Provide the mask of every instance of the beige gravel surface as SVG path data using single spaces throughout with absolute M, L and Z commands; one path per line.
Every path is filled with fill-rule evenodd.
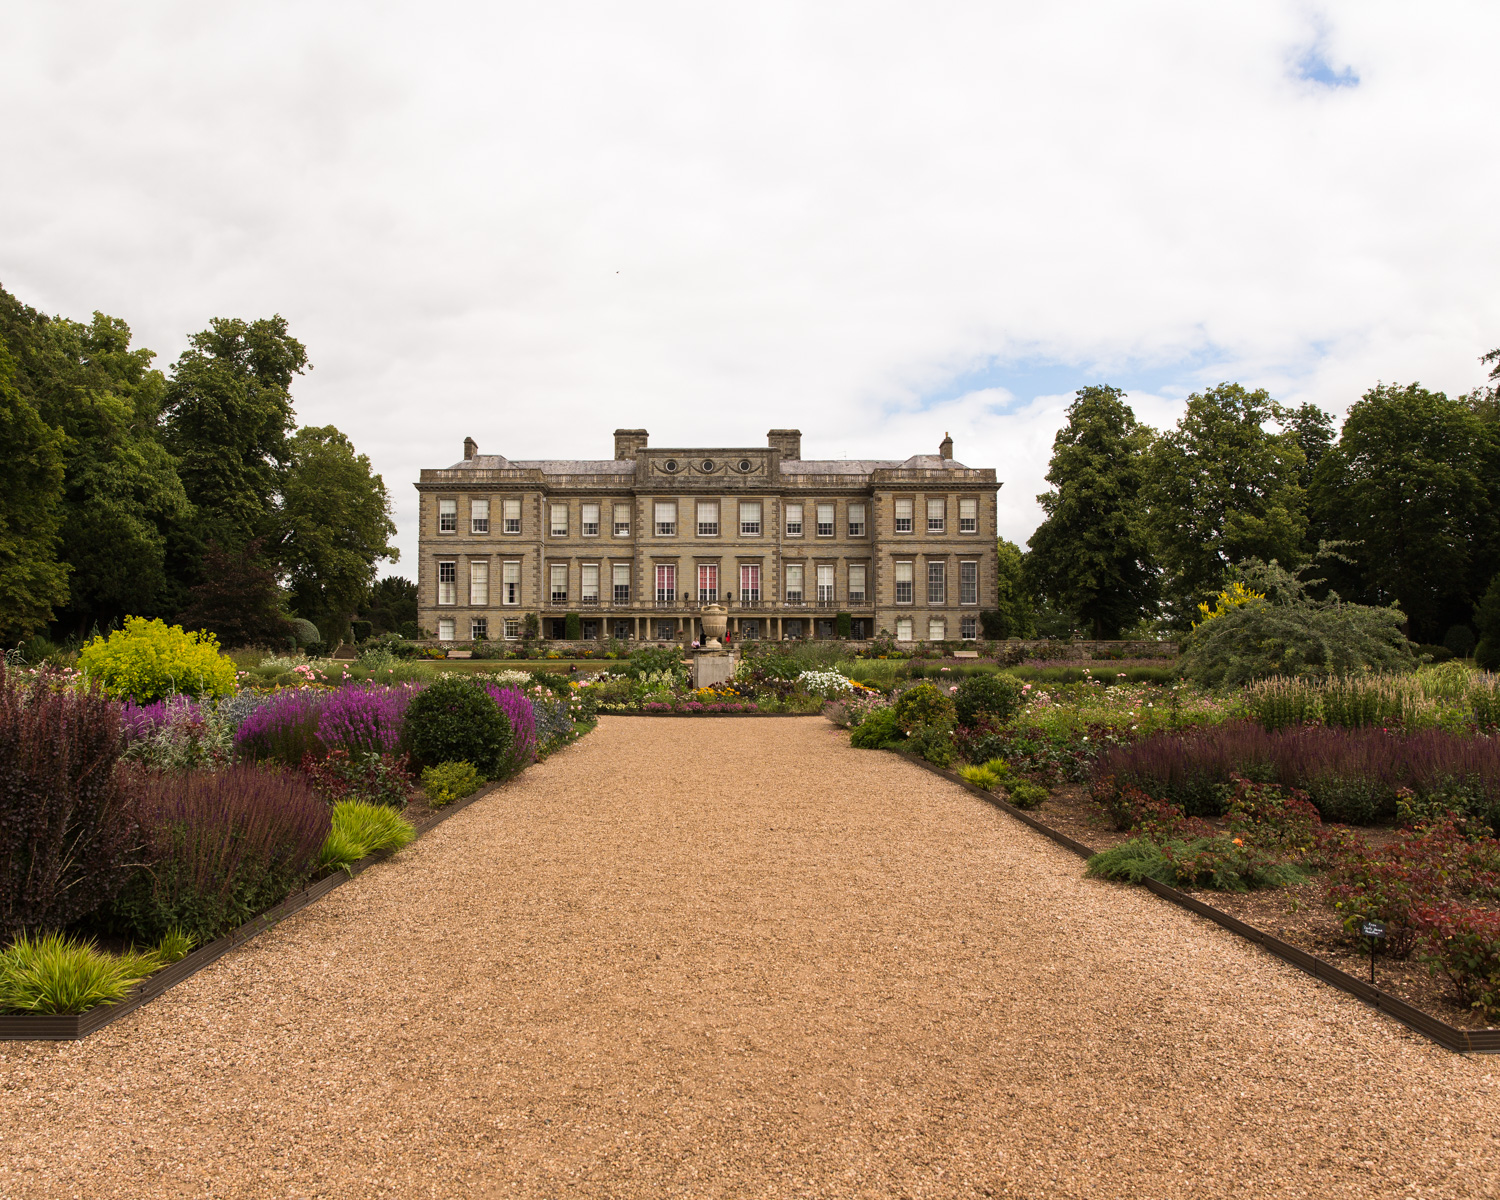
M 1359 1197 L 1500 1195 L 1499 1060 L 1455 1056 L 1148 893 L 1082 878 L 1080 861 L 960 789 L 889 754 L 855 750 L 823 719 L 693 721 L 610 717 L 591 735 L 148 1006 L 79 1044 L 0 1043 L 0 1197 L 211 1196 L 826 1197 L 843 1196 Z

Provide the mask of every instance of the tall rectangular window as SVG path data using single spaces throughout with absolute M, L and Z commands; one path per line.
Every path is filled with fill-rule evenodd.
M 945 531 L 946 502 L 940 498 L 927 500 L 927 532 L 932 533 L 941 533 Z
M 832 603 L 835 599 L 835 567 L 831 564 L 819 564 L 816 568 L 817 601 L 821 604 Z
M 630 603 L 631 577 L 631 566 L 627 563 L 614 563 L 612 567 L 612 599 L 614 604 L 626 604 Z
M 621 537 L 629 536 L 631 531 L 631 506 L 627 504 L 618 504 L 613 504 L 613 530 L 614 536 Z
M 803 600 L 803 587 L 804 567 L 799 564 L 787 564 L 785 568 L 785 597 L 788 604 L 800 604 Z
M 895 604 L 911 604 L 913 600 L 913 563 L 908 561 L 894 563 Z
M 439 499 L 438 504 L 438 528 L 440 533 L 456 532 L 457 526 L 457 499 Z
M 700 603 L 716 603 L 718 596 L 718 566 L 710 564 L 699 564 L 698 569 L 698 599 Z
M 677 524 L 677 501 L 663 502 L 658 501 L 654 505 L 655 532 L 659 536 L 675 536 Z
M 471 532 L 475 534 L 489 534 L 490 503 L 488 499 L 471 500 Z
M 519 534 L 521 530 L 521 500 L 503 500 L 503 534 Z
M 913 532 L 913 500 L 909 498 L 896 498 L 895 503 L 895 533 L 908 533 Z
M 438 603 L 448 605 L 456 604 L 456 561 L 443 561 L 438 564 Z
M 555 503 L 550 506 L 550 534 L 555 537 L 562 537 L 568 534 L 568 506 L 564 503 Z
M 440 641 L 451 641 L 455 640 L 455 620 L 452 618 L 443 618 L 438 621 L 438 637 Z
M 549 596 L 551 605 L 566 604 L 568 592 L 567 588 L 568 570 L 567 565 L 562 563 L 555 563 L 550 565 L 550 579 Z
M 861 604 L 865 603 L 866 567 L 862 564 L 852 564 L 848 570 L 848 599 L 850 604 Z
M 473 617 L 470 623 L 470 634 L 471 640 L 486 640 L 488 636 L 488 622 L 486 617 Z
M 863 537 L 865 533 L 865 505 L 861 503 L 851 503 L 848 507 L 847 523 L 848 527 L 848 537 Z
M 741 536 L 760 536 L 762 528 L 762 507 L 760 501 L 751 502 L 747 501 L 739 503 L 739 520 Z
M 959 503 L 959 533 L 977 533 L 977 499 L 971 498 L 960 498 Z
M 599 566 L 595 564 L 585 564 L 580 567 L 580 603 L 587 605 L 597 605 L 599 601 Z
M 934 617 L 929 620 L 928 639 L 935 642 L 943 641 L 946 637 L 946 624 L 943 617 Z
M 895 636 L 898 642 L 910 643 L 913 639 L 912 632 L 914 623 L 910 617 L 897 618 Z
M 803 505 L 799 503 L 795 504 L 788 503 L 785 507 L 785 524 L 786 536 L 793 537 L 800 537 L 803 533 Z
M 488 560 L 470 561 L 470 604 L 476 606 L 487 606 L 489 602 L 488 583 L 489 585 Z
M 965 640 L 975 640 L 977 637 L 978 627 L 977 618 L 973 616 L 966 616 L 961 619 L 960 637 Z
M 520 581 L 521 563 L 516 561 L 510 561 L 502 564 L 502 584 L 501 601 L 503 605 L 512 606 L 520 604 Z
M 959 604 L 970 605 L 978 603 L 978 582 L 979 564 L 974 561 L 960 562 L 960 589 Z
M 655 569 L 656 603 L 660 605 L 675 604 L 677 600 L 676 591 L 676 565 L 658 565 Z
M 816 530 L 818 537 L 833 536 L 835 532 L 836 514 L 836 505 L 831 503 L 826 504 L 820 503 L 817 507 L 817 525 Z
M 504 622 L 504 628 L 503 632 L 505 640 L 519 640 L 521 632 L 521 621 L 518 619 L 506 619 Z
M 580 506 L 580 534 L 585 537 L 595 537 L 599 535 L 600 510 L 599 504 L 587 503 Z
M 698 501 L 696 510 L 697 522 L 697 532 L 699 537 L 715 537 L 719 535 L 719 505 L 717 501 Z
M 932 605 L 946 604 L 946 564 L 941 561 L 930 561 L 927 565 L 927 604 Z
M 759 603 L 761 596 L 761 568 L 757 565 L 741 565 L 740 570 L 740 598 L 742 603 Z

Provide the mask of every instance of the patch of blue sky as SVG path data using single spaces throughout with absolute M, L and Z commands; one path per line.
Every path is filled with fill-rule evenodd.
M 1336 72 L 1319 46 L 1315 45 L 1305 50 L 1295 62 L 1296 78 L 1331 88 L 1352 88 L 1359 86 L 1360 78 L 1348 64 Z

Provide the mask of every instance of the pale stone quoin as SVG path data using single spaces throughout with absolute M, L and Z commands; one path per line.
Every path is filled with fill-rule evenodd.
M 731 641 L 765 639 L 891 636 L 912 643 L 971 640 L 981 636 L 980 614 L 997 603 L 996 474 L 955 461 L 952 439 L 945 434 L 937 452 L 897 460 L 804 460 L 798 429 L 770 429 L 765 446 L 746 448 L 652 448 L 645 429 L 618 429 L 613 459 L 514 460 L 481 452 L 475 438 L 465 438 L 460 462 L 420 474 L 419 625 L 438 641 L 520 638 L 532 613 L 544 638 L 568 637 L 568 614 L 576 614 L 579 637 L 681 642 L 701 639 L 703 608 L 722 604 Z

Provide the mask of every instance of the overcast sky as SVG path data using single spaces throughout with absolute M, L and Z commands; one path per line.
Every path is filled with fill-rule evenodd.
M 316 366 L 294 389 L 302 422 L 339 425 L 373 461 L 392 492 L 405 562 L 386 571 L 412 573 L 416 472 L 459 459 L 464 435 L 507 457 L 610 457 L 615 426 L 645 426 L 658 446 L 760 446 L 769 427 L 801 427 L 805 457 L 908 457 L 953 434 L 960 461 L 998 469 L 1002 534 L 1026 542 L 1052 441 L 1074 388 L 1104 381 L 1126 388 L 1141 419 L 1170 425 L 1189 392 L 1228 378 L 1339 414 L 1375 381 L 1416 381 L 1457 394 L 1482 381 L 1478 355 L 1500 344 L 1500 137 L 1493 60 L 1500 5 L 1427 3 L 736 4 L 37 3 L 0 2 L 0 284 L 39 309 L 84 320 L 95 308 L 125 318 L 165 368 L 211 317 L 285 315 Z

